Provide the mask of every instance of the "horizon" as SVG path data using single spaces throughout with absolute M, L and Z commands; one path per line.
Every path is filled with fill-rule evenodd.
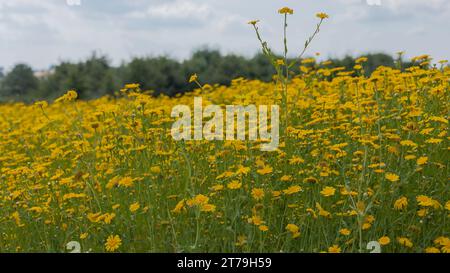
M 129 64 L 133 59 L 162 58 L 167 58 L 181 63 L 192 58 L 195 53 L 203 50 L 214 51 L 218 51 L 223 57 L 232 55 L 242 57 L 248 60 L 262 53 L 258 51 L 251 55 L 239 54 L 241 53 L 228 52 L 224 53 L 218 49 L 201 47 L 197 49 L 194 49 L 192 53 L 185 58 L 177 58 L 166 54 L 134 56 L 126 60 L 120 60 L 120 62 L 114 62 L 110 56 L 97 51 L 92 52 L 86 56 L 75 60 L 65 59 L 60 59 L 44 68 L 36 68 L 25 62 L 19 62 L 8 68 L 4 67 L 0 65 L 0 71 L 6 74 L 10 72 L 14 67 L 14 66 L 23 64 L 32 68 L 34 72 L 48 72 L 53 70 L 54 68 L 63 63 L 69 63 L 76 64 L 84 62 L 93 56 L 104 57 L 109 61 L 111 68 L 118 68 L 121 66 Z M 384 52 L 368 52 L 354 55 L 346 54 L 342 56 L 327 56 L 311 54 L 305 56 L 301 59 L 306 59 L 313 58 L 319 61 L 324 61 L 334 59 L 342 60 L 347 57 L 355 59 L 371 55 L 381 54 L 392 57 L 395 61 L 397 54 L 391 54 Z M 402 55 L 402 60 L 406 62 L 411 60 Z M 430 56 L 433 60 L 433 63 L 438 62 Z

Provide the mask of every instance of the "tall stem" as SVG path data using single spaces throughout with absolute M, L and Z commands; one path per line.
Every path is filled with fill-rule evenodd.
M 283 100 L 284 112 L 285 119 L 284 134 L 287 141 L 288 135 L 288 129 L 289 125 L 288 114 L 289 109 L 288 104 L 288 93 L 289 71 L 289 66 L 287 58 L 288 51 L 287 40 L 287 14 L 285 14 L 284 17 L 284 64 L 285 74 L 283 82 L 283 96 L 284 102 Z

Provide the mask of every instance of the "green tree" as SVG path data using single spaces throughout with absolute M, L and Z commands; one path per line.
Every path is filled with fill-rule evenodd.
M 194 73 L 198 75 L 202 83 L 228 85 L 237 77 L 243 77 L 249 79 L 259 79 L 265 81 L 271 81 L 275 71 L 267 58 L 262 53 L 250 58 L 232 54 L 222 55 L 219 51 L 206 48 L 194 52 L 190 59 L 180 61 L 164 56 L 156 57 L 134 58 L 130 62 L 124 63 L 117 67 L 111 67 L 108 57 L 94 52 L 88 59 L 77 63 L 68 62 L 64 61 L 53 67 L 50 75 L 42 78 L 36 79 L 31 68 L 25 65 L 18 65 L 2 79 L 0 70 L 0 99 L 5 100 L 12 99 L 26 101 L 41 99 L 53 100 L 71 89 L 77 90 L 80 99 L 91 99 L 106 95 L 112 95 L 127 83 L 140 83 L 142 90 L 152 90 L 154 95 L 164 94 L 170 96 L 174 96 L 180 93 L 185 93 L 197 87 L 193 84 L 188 83 L 189 77 Z M 362 55 L 368 58 L 367 62 L 363 64 L 366 75 L 370 75 L 380 65 L 392 67 L 396 67 L 396 60 L 389 55 L 380 53 Z M 358 57 L 346 56 L 344 58 L 332 59 L 332 67 L 344 67 L 348 70 L 352 70 Z M 409 67 L 412 63 L 402 62 L 403 69 Z M 292 68 L 294 74 L 299 71 L 299 65 Z M 307 66 L 316 66 L 320 64 L 307 64 Z
M 10 100 L 27 101 L 33 94 L 37 89 L 39 84 L 38 80 L 34 75 L 34 73 L 31 67 L 25 64 L 17 64 L 2 80 L 1 84 L 0 95 L 3 100 Z
M 156 58 L 136 58 L 120 70 L 124 71 L 124 84 L 129 83 L 139 83 L 142 89 L 155 91 L 154 95 L 158 95 L 162 93 L 168 95 L 174 95 L 183 90 L 186 83 L 186 79 L 184 79 L 180 64 L 180 63 L 167 57 L 158 57 Z
M 118 87 L 118 85 L 114 79 L 114 70 L 112 69 L 106 56 L 98 56 L 94 52 L 91 57 L 85 61 L 78 63 L 63 62 L 54 67 L 54 72 L 49 76 L 41 81 L 40 94 L 41 98 L 54 99 L 62 95 L 68 90 L 75 90 L 78 92 L 80 99 L 90 99 L 113 93 Z

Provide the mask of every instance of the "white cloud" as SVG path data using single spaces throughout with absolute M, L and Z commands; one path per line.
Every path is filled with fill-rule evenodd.
M 64 0 L 0 0 L 0 66 L 8 67 L 18 62 L 27 62 L 37 68 L 45 68 L 61 59 L 79 60 L 86 57 L 95 49 L 109 55 L 117 64 L 133 56 L 167 54 L 174 57 L 185 58 L 195 49 L 207 44 L 227 52 L 253 54 L 260 50 L 253 32 L 246 22 L 252 19 L 261 19 L 261 30 L 265 40 L 269 41 L 275 50 L 282 50 L 281 34 L 282 26 L 277 9 L 282 6 L 292 6 L 296 13 L 289 17 L 289 40 L 292 54 L 302 47 L 306 38 L 316 23 L 314 13 L 324 11 L 332 16 L 325 23 L 321 32 L 308 53 L 321 52 L 323 57 L 372 51 L 394 53 L 399 50 L 405 50 L 411 54 L 431 53 L 436 59 L 449 57 L 446 46 L 450 41 L 450 32 L 447 26 L 450 7 L 450 0 L 383 0 L 380 7 L 367 5 L 366 0 L 304 0 L 300 1 L 284 0 L 277 1 L 265 0 L 110 0 L 107 7 L 102 0 L 84 0 L 80 7 L 68 6 Z
M 205 19 L 209 17 L 211 13 L 211 9 L 209 5 L 205 3 L 196 3 L 192 1 L 178 0 L 172 2 L 156 5 L 150 4 L 145 11 L 134 11 L 129 13 L 130 17 L 139 18 L 151 17 L 155 18 L 168 19 Z
M 385 5 L 392 9 L 397 10 L 406 9 L 404 8 L 414 9 L 426 7 L 426 8 L 430 8 L 436 10 L 449 7 L 449 1 L 447 0 L 380 0 L 382 1 L 382 5 Z

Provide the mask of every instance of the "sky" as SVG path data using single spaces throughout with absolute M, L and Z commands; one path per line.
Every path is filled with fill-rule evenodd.
M 259 45 L 251 26 L 246 23 L 250 20 L 259 19 L 262 36 L 275 51 L 282 52 L 282 16 L 276 12 L 280 7 L 289 6 L 295 10 L 295 14 L 289 17 L 288 41 L 291 56 L 298 55 L 307 37 L 311 34 L 318 20 L 314 15 L 318 12 L 327 12 L 331 17 L 323 25 L 319 34 L 307 54 L 321 53 L 321 58 L 361 55 L 370 52 L 383 52 L 393 55 L 399 51 L 405 51 L 407 57 L 430 53 L 435 61 L 450 58 L 450 0 L 131 0 L 0 0 L 0 66 L 9 69 L 17 63 L 27 63 L 37 70 L 46 69 L 62 60 L 77 61 L 85 59 L 94 51 L 108 55 L 115 66 L 134 57 L 166 55 L 178 59 L 186 59 L 196 50 L 206 46 L 223 52 L 251 56 L 258 52 Z

